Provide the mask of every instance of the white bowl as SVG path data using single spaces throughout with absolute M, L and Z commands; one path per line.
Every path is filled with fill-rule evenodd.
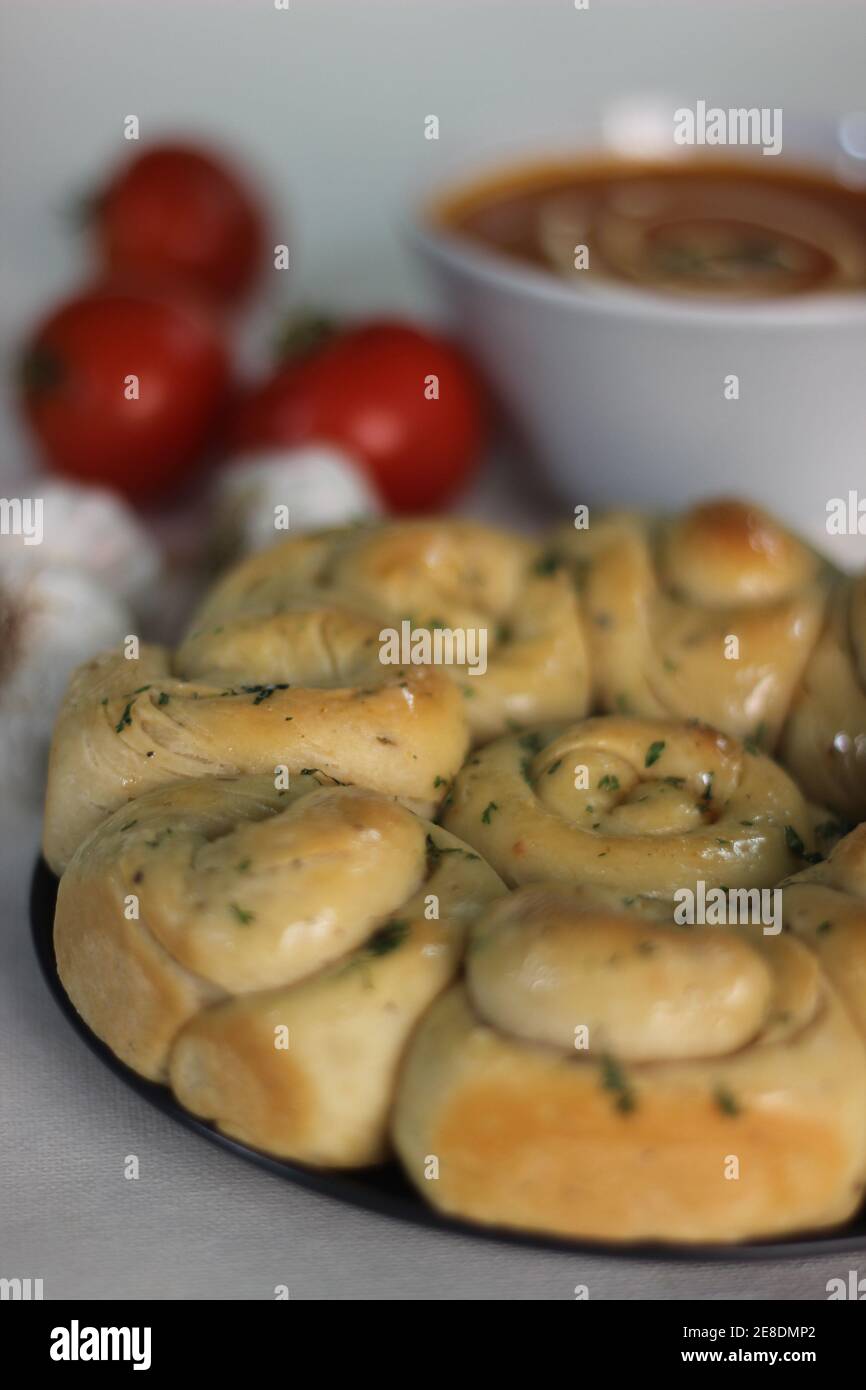
M 416 222 L 412 238 L 433 271 L 460 334 L 565 503 L 669 509 L 709 495 L 742 495 L 767 505 L 842 564 L 866 562 L 866 537 L 827 535 L 827 502 L 857 488 L 866 497 L 866 293 L 804 294 L 780 300 L 721 305 L 654 294 L 614 283 L 590 282 L 583 288 L 484 248 L 440 226 L 427 211 Z M 837 168 L 836 122 L 824 122 L 821 164 Z M 739 378 L 739 400 L 725 400 L 724 380 L 732 372 Z M 809 163 L 816 164 L 815 129 L 805 149 Z M 798 162 L 785 139 L 786 162 Z

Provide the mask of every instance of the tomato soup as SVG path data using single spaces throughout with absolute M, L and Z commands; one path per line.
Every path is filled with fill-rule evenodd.
M 439 222 L 485 247 L 580 283 L 582 277 L 614 279 L 661 293 L 735 299 L 772 297 L 819 291 L 838 292 L 866 290 L 866 188 L 849 187 L 817 173 L 724 159 L 694 159 L 675 164 L 599 161 L 538 167 L 479 184 L 450 198 L 439 210 Z

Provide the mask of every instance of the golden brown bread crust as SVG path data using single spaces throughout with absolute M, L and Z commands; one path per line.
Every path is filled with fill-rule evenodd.
M 461 701 L 451 682 L 436 671 L 417 669 L 368 689 L 316 689 L 264 684 L 252 678 L 236 682 L 177 679 L 172 673 L 170 655 L 165 648 L 142 645 L 137 661 L 111 651 L 75 671 L 55 727 L 50 757 L 43 842 L 45 856 L 54 871 L 61 871 L 84 838 L 113 810 L 147 791 L 182 779 L 261 773 L 284 765 L 292 775 L 312 766 L 341 782 L 359 784 L 399 798 L 421 812 L 431 814 L 461 763 L 468 741 Z
M 467 925 L 504 887 L 480 857 L 442 830 L 376 793 L 329 785 L 321 774 L 305 774 L 282 793 L 265 777 L 185 782 L 145 794 L 107 819 L 77 851 L 61 880 L 54 929 L 58 968 L 65 989 L 86 1022 L 124 1062 L 151 1079 L 170 1082 L 182 1104 L 251 1146 L 317 1164 L 360 1166 L 385 1156 L 387 1116 L 399 1057 L 416 1019 L 457 972 Z
M 449 989 L 420 1022 L 401 1069 L 393 1121 L 395 1146 L 414 1184 L 440 1210 L 478 1222 L 608 1241 L 735 1241 L 836 1225 L 856 1210 L 866 1179 L 866 1047 L 811 954 L 789 936 L 764 937 L 751 928 L 667 927 L 657 902 L 625 906 L 612 891 L 540 885 L 519 890 L 491 907 L 469 932 L 466 983 Z
M 487 672 L 470 674 L 468 667 L 444 665 L 439 668 L 460 688 L 472 734 L 476 740 L 491 738 L 511 726 L 580 715 L 587 707 L 588 681 L 585 648 L 577 601 L 566 577 L 546 567 L 539 547 L 519 537 L 468 521 L 438 518 L 348 528 L 293 538 L 247 559 L 218 583 L 206 599 L 177 655 L 178 671 L 190 677 L 229 680 L 287 681 L 316 686 L 377 684 L 390 670 L 379 663 L 380 632 L 407 619 L 413 627 L 486 633 Z
M 624 893 L 649 893 L 670 899 L 676 890 L 703 880 L 708 885 L 738 887 L 770 886 L 798 868 L 813 847 L 811 817 L 798 790 L 786 773 L 768 758 L 703 725 L 601 715 L 561 730 L 556 728 L 509 736 L 473 753 L 460 774 L 444 809 L 443 824 L 478 849 L 510 885 L 549 879 L 617 887 Z

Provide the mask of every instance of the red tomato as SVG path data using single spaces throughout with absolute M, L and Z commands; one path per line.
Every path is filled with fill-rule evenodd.
M 109 269 L 126 275 L 184 281 L 224 303 L 235 301 L 249 288 L 262 263 L 264 234 L 260 211 L 231 166 L 197 149 L 167 145 L 147 149 L 121 170 L 96 200 L 95 232 L 102 256 Z
M 154 497 L 180 482 L 202 455 L 225 403 L 229 379 L 228 357 L 213 318 L 200 305 L 168 297 L 152 290 L 107 287 L 89 292 L 60 306 L 40 327 L 26 350 L 22 365 L 23 408 L 49 463 L 59 472 L 87 482 L 104 483 L 136 499 Z
M 380 321 L 345 332 L 300 361 L 289 362 L 245 398 L 236 417 L 233 442 L 239 452 L 321 440 L 341 446 L 360 460 L 393 510 L 404 512 L 428 509 L 444 503 L 464 483 L 477 464 L 485 433 L 484 395 L 475 374 L 461 353 L 444 339 L 397 322 Z

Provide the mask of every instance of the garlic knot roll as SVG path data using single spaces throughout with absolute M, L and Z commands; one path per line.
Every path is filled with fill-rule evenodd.
M 836 1225 L 856 1211 L 866 1180 L 866 1047 L 813 955 L 789 935 L 767 937 L 752 928 L 676 927 L 664 905 L 652 899 L 625 900 L 614 890 L 538 883 L 493 903 L 469 931 L 465 983 L 455 985 L 424 1015 L 401 1068 L 393 1120 L 394 1144 L 414 1185 L 440 1210 L 481 1223 L 607 1241 L 732 1242 Z
M 852 821 L 866 819 L 866 574 L 845 580 L 834 593 L 825 625 L 792 703 L 779 748 L 779 758 L 813 799 L 824 803 Z
M 304 772 L 282 792 L 266 777 L 181 782 L 147 793 L 107 818 L 77 850 L 60 883 L 54 929 L 58 971 L 70 999 L 89 1026 L 125 1063 L 152 1080 L 169 1082 L 181 1104 L 238 1140 L 268 1152 L 316 1164 L 351 1167 L 381 1160 L 387 1151 L 386 1125 L 398 1063 L 411 1028 L 460 967 L 467 925 L 505 888 L 476 852 L 390 799 L 356 788 L 336 786 L 320 773 Z
M 577 582 L 585 617 L 595 707 L 602 711 L 699 719 L 740 738 L 751 738 L 766 751 L 774 750 L 791 702 L 819 634 L 834 575 L 818 555 L 760 508 L 733 499 L 702 503 L 673 518 L 654 518 L 619 511 L 591 518 L 587 529 L 559 528 L 552 541 L 552 555 L 563 560 Z
M 358 784 L 398 798 L 421 813 L 432 813 L 462 761 L 468 740 L 460 699 L 451 682 L 432 670 L 416 670 L 363 689 L 302 687 L 280 680 L 263 683 L 250 674 L 220 681 L 217 671 L 202 679 L 178 678 L 168 649 L 142 644 L 137 660 L 128 660 L 119 649 L 82 665 L 72 677 L 55 728 L 50 756 L 43 840 L 45 857 L 56 872 L 62 871 L 79 843 L 113 810 L 145 792 L 181 780 L 203 777 L 225 778 L 285 769 L 290 775 L 314 767 L 340 782 Z
M 825 861 L 805 869 L 785 882 L 782 888 L 785 926 L 819 956 L 822 967 L 845 1002 L 862 1035 L 866 1038 L 866 822 L 861 824 L 837 844 Z
M 396 663 L 410 673 L 420 665 L 433 665 L 458 691 L 474 741 L 484 741 L 512 726 L 585 713 L 588 697 L 587 659 L 577 600 L 567 576 L 548 564 L 542 548 L 526 539 L 469 521 L 436 518 L 357 526 L 294 537 L 248 559 L 221 579 L 206 599 L 177 655 L 177 670 L 189 678 L 276 681 L 319 687 L 375 685 L 393 675 Z
M 442 823 L 480 851 L 509 884 L 555 879 L 671 898 L 678 889 L 698 884 L 736 888 L 770 886 L 800 868 L 813 851 L 812 820 L 803 798 L 787 774 L 769 758 L 702 724 L 599 715 L 561 730 L 554 727 L 505 737 L 472 754 L 448 798 Z

